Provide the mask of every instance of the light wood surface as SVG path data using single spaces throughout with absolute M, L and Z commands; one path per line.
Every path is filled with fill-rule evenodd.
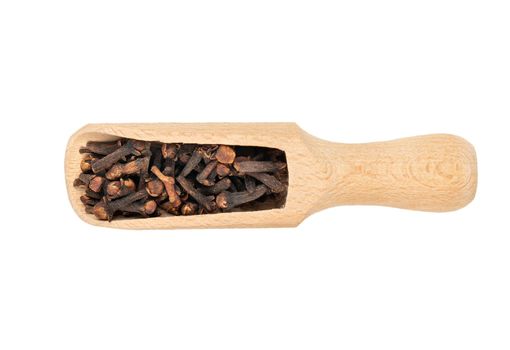
M 66 181 L 70 202 L 80 218 L 90 224 L 114 228 L 143 229 L 264 227 L 295 227 L 312 213 L 332 206 L 358 204 L 381 205 L 409 209 L 441 212 L 458 209 L 468 204 L 475 197 L 477 182 L 477 168 L 475 151 L 471 144 L 457 136 L 442 134 L 413 137 L 391 141 L 362 144 L 345 144 L 328 142 L 309 135 L 293 123 L 233 123 L 183 124 L 168 123 L 164 124 L 90 124 L 77 131 L 68 142 L 65 160 Z M 243 145 L 272 147 L 286 151 L 289 173 L 289 189 L 285 208 L 252 212 L 239 212 L 191 216 L 163 217 L 143 219 L 117 219 L 111 222 L 97 220 L 94 216 L 86 213 L 79 198 L 84 190 L 73 187 L 73 180 L 80 174 L 80 159 L 79 148 L 89 141 L 100 141 L 113 140 L 119 137 L 170 143 L 180 142 L 185 143 Z

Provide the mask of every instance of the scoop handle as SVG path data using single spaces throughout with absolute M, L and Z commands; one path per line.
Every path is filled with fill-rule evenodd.
M 468 204 L 475 196 L 477 184 L 477 167 L 476 154 L 472 145 L 460 137 L 446 134 L 436 134 L 406 138 L 392 141 L 362 144 L 336 144 L 327 142 L 320 146 L 322 154 L 331 168 L 326 192 L 323 199 L 324 207 L 351 204 L 380 205 L 417 210 L 442 212 L 458 209 Z

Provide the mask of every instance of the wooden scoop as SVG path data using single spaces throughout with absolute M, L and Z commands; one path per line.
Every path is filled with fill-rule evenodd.
M 413 137 L 391 141 L 362 144 L 345 144 L 328 142 L 310 135 L 293 123 L 245 123 L 169 124 L 93 124 L 83 127 L 70 138 L 66 151 L 65 166 L 67 189 L 72 206 L 82 220 L 90 224 L 115 228 L 138 229 L 211 228 L 258 227 L 295 227 L 314 212 L 333 206 L 355 204 L 378 205 L 417 210 L 443 212 L 458 209 L 466 205 L 474 198 L 477 184 L 477 166 L 475 150 L 467 141 L 457 136 L 441 134 Z M 81 154 L 78 149 L 89 141 L 107 141 L 119 138 L 128 138 L 169 143 L 223 144 L 272 147 L 285 151 L 288 163 L 289 179 L 288 194 L 284 208 L 258 211 L 137 219 L 120 219 L 109 222 L 97 220 L 93 215 L 87 214 L 79 198 L 83 191 L 73 187 L 73 181 L 80 173 Z

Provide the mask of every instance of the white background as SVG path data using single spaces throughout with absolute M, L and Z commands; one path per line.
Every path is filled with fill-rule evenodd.
M 509 128 L 504 125 L 510 115 L 510 14 L 508 1 L 237 1 L 3 1 L 0 5 L 0 79 L 2 228 L 0 235 L 0 349 L 488 349 L 509 349 L 510 343 Z M 67 137 L 88 122 L 217 121 L 294 121 L 315 136 L 342 142 L 364 142 L 437 132 L 455 133 L 468 139 L 478 150 L 480 181 L 476 201 L 458 212 L 436 214 L 377 207 L 337 207 L 318 213 L 294 229 L 142 231 L 138 232 L 104 229 L 86 225 L 73 213 L 66 195 L 63 166 Z

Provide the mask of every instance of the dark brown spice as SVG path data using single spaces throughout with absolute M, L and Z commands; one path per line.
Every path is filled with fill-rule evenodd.
M 181 204 L 181 200 L 175 189 L 175 179 L 172 177 L 163 175 L 160 170 L 154 166 L 150 169 L 158 178 L 163 184 L 167 193 L 169 200 L 170 204 L 175 208 L 179 207 Z
M 200 183 L 205 186 L 210 186 L 214 185 L 214 181 L 209 178 L 209 177 L 213 171 L 216 167 L 217 163 L 216 159 L 215 161 L 210 161 L 198 175 L 197 174 L 196 180 Z
M 254 178 L 262 183 L 268 187 L 271 191 L 275 193 L 279 193 L 284 191 L 287 189 L 286 188 L 280 181 L 276 179 L 276 177 L 266 173 L 247 173 L 247 180 L 251 178 Z
M 141 155 L 141 151 L 145 149 L 146 145 L 145 142 L 134 140 L 128 140 L 126 144 L 117 149 L 111 153 L 108 154 L 104 157 L 93 162 L 92 165 L 92 171 L 97 174 L 108 169 L 116 163 L 122 158 L 132 154 L 136 156 Z
M 240 173 L 248 173 L 269 172 L 273 172 L 284 169 L 286 166 L 286 164 L 282 162 L 262 161 L 239 161 L 241 162 L 236 161 L 234 164 L 234 168 Z
M 177 177 L 178 184 L 179 183 L 182 187 L 183 189 L 208 211 L 212 211 L 214 208 L 214 203 L 201 193 L 195 188 L 193 186 L 191 182 L 181 175 Z
M 119 181 L 112 181 L 107 185 L 106 189 L 107 199 L 116 199 L 127 195 L 136 191 L 136 186 L 133 180 L 128 178 L 129 179 L 122 179 Z
M 149 200 L 145 202 L 141 201 L 136 202 L 124 207 L 122 210 L 126 212 L 139 214 L 140 215 L 144 217 L 146 217 L 151 215 L 155 213 L 157 209 L 157 205 L 156 201 L 152 200 Z
M 179 175 L 185 177 L 189 175 L 200 162 L 202 158 L 199 151 L 195 149 L 192 154 L 191 157 L 187 161 L 185 166 L 182 170 Z
M 94 213 L 98 219 L 111 221 L 115 213 L 120 210 L 123 210 L 124 208 L 137 201 L 147 198 L 147 193 L 144 189 L 140 191 L 136 192 L 119 199 L 112 201 L 106 200 L 106 197 L 103 197 L 103 200 L 95 205 L 94 209 Z
M 112 166 L 106 173 L 105 177 L 110 180 L 118 179 L 123 176 L 135 174 L 139 174 L 143 172 L 148 168 L 149 162 L 149 157 L 144 157 L 142 158 L 138 158 L 127 163 L 123 164 L 118 163 Z
M 229 146 L 221 145 L 218 149 L 216 153 L 216 158 L 220 163 L 227 164 L 232 164 L 236 158 L 236 154 L 233 148 Z
M 100 155 L 107 155 L 114 152 L 116 150 L 121 147 L 121 143 L 119 139 L 118 141 L 110 142 L 95 142 L 93 141 L 87 142 L 86 147 L 82 147 L 80 150 L 80 153 L 94 153 Z
M 210 214 L 224 212 L 259 210 L 280 208 L 285 204 L 288 182 L 285 154 L 279 150 L 260 147 L 236 146 L 209 144 L 191 144 L 148 142 L 129 139 L 123 139 L 113 142 L 88 142 L 86 146 L 80 149 L 80 153 L 85 153 L 80 164 L 81 174 L 74 182 L 74 186 L 84 188 L 84 193 L 80 198 L 87 213 L 91 213 L 101 220 L 111 220 L 118 216 L 129 218 L 145 218 L 149 217 Z
M 268 188 L 264 185 L 258 185 L 252 193 L 247 192 L 249 191 L 239 192 L 233 193 L 225 191 L 219 194 L 216 198 L 216 203 L 218 208 L 225 209 L 230 209 L 255 200 L 259 198 L 265 194 Z
M 230 188 L 230 187 L 232 183 L 230 179 L 228 178 L 223 178 L 212 186 L 211 187 L 207 187 L 202 189 L 202 192 L 207 195 L 215 195 Z

